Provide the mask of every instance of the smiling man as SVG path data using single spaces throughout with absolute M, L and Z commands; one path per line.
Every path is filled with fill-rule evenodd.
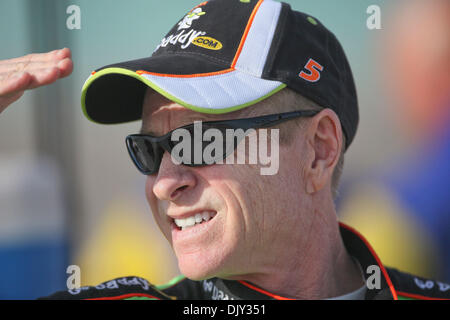
M 127 136 L 127 149 L 138 170 L 147 176 L 146 195 L 157 224 L 174 249 L 182 275 L 166 285 L 155 287 L 139 277 L 122 277 L 96 286 L 55 293 L 49 299 L 122 299 L 126 298 L 175 299 L 366 299 L 431 298 L 448 297 L 450 291 L 445 284 L 415 277 L 384 267 L 363 237 L 351 228 L 338 222 L 333 200 L 342 170 L 344 153 L 353 141 L 358 123 L 358 104 L 352 74 L 343 50 L 335 36 L 313 17 L 291 10 L 289 5 L 273 1 L 210 0 L 192 9 L 181 21 L 195 12 L 203 12 L 181 31 L 177 22 L 150 57 L 103 67 L 93 72 L 83 87 L 82 102 L 84 113 L 92 121 L 109 124 L 143 119 L 141 133 Z M 208 147 L 204 140 L 192 142 L 200 149 L 184 150 L 176 162 L 173 152 L 180 141 L 173 138 L 181 132 L 195 133 L 197 121 L 201 121 L 202 127 L 221 134 L 229 130 L 254 130 L 242 141 L 234 143 L 231 152 L 214 152 L 214 163 L 194 159 Z M 266 128 L 280 131 L 270 131 L 266 149 L 278 153 L 279 168 L 274 175 L 263 175 L 260 170 L 264 163 L 231 163 L 227 160 L 236 155 L 238 146 L 248 140 L 251 149 L 251 135 L 259 141 Z M 218 45 L 208 47 L 206 40 Z
M 283 142 L 280 147 L 280 171 L 274 176 L 262 176 L 257 166 L 220 164 L 191 168 L 174 164 L 168 152 L 162 156 L 158 173 L 148 176 L 146 187 L 147 198 L 158 225 L 175 250 L 181 272 L 190 279 L 220 278 L 249 281 L 273 292 L 294 298 L 316 298 L 337 296 L 365 286 L 360 269 L 346 251 L 340 237 L 331 194 L 331 177 L 339 156 L 339 149 L 342 145 L 339 121 L 333 111 L 325 109 L 310 121 L 299 126 L 284 124 L 279 124 L 281 132 L 290 130 L 289 134 L 298 137 L 289 142 Z M 274 110 L 292 109 L 301 102 L 307 102 L 288 88 L 249 109 L 225 115 L 201 115 L 163 97 L 148 91 L 144 101 L 143 120 L 143 131 L 160 136 L 174 129 L 201 119 L 207 122 L 219 119 L 247 119 L 254 112 L 260 116 Z M 180 229 L 179 225 L 189 224 L 192 219 L 192 227 Z
M 214 0 L 200 4 L 189 12 L 186 17 L 201 9 L 203 15 L 192 21 L 191 30 L 180 30 L 175 25 L 150 58 L 110 65 L 95 71 L 85 84 L 83 91 L 84 112 L 91 120 L 102 123 L 115 123 L 142 118 L 142 134 L 129 136 L 127 142 L 129 152 L 138 169 L 147 176 L 146 195 L 157 223 L 175 251 L 182 274 L 191 280 L 216 279 L 237 280 L 289 298 L 331 298 L 354 292 L 364 295 L 365 281 L 359 265 L 346 250 L 341 237 L 334 209 L 331 184 L 334 170 L 345 147 L 339 116 L 344 119 L 347 145 L 353 140 L 358 120 L 356 94 L 347 60 L 336 38 L 315 19 L 304 14 L 292 11 L 288 5 L 272 1 L 246 2 Z M 174 163 L 174 133 L 182 129 L 195 132 L 194 121 L 202 121 L 203 127 L 223 131 L 227 129 L 259 129 L 255 134 L 260 141 L 263 128 L 275 128 L 281 131 L 281 144 L 272 133 L 266 148 L 279 153 L 279 169 L 275 175 L 261 175 L 260 164 L 229 164 L 228 160 L 220 164 L 192 166 L 193 161 L 181 161 L 184 165 Z M 200 36 L 220 44 L 221 50 L 195 45 Z M 230 159 L 234 154 L 221 154 L 218 160 Z M 194 148 L 191 153 L 192 158 L 204 152 Z M 213 285 L 226 293 L 219 283 L 227 283 L 221 280 Z M 329 106 L 334 108 L 319 108 L 318 103 Z M 296 35 L 292 30 L 306 30 Z M 228 297 L 236 297 L 230 291 Z

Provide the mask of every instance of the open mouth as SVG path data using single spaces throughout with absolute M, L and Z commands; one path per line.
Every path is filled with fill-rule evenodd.
M 189 217 L 181 219 L 174 219 L 174 222 L 178 229 L 179 230 L 185 230 L 189 228 L 191 228 L 197 225 L 205 223 L 214 218 L 217 213 L 214 211 L 204 211 L 195 214 Z

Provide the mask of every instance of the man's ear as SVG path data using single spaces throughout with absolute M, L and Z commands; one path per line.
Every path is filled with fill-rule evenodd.
M 343 140 L 340 122 L 335 112 L 330 109 L 324 109 L 310 120 L 306 130 L 306 143 L 307 157 L 304 169 L 305 185 L 307 194 L 312 194 L 319 191 L 331 183 L 333 172 L 339 158 Z

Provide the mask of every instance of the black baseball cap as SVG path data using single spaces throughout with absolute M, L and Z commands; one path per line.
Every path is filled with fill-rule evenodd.
M 336 37 L 315 18 L 303 13 L 292 10 L 289 4 L 268 0 L 209 0 L 201 3 L 184 15 L 162 40 L 150 57 L 105 66 L 94 71 L 83 86 L 81 102 L 84 114 L 92 121 L 104 124 L 113 124 L 137 120 L 141 118 L 143 98 L 148 87 L 180 105 L 201 113 L 226 113 L 250 106 L 288 87 L 323 107 L 332 109 L 340 119 L 346 139 L 346 150 L 354 138 L 359 120 L 357 96 L 351 69 L 342 47 Z

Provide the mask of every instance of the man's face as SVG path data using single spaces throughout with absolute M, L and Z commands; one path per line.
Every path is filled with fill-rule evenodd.
M 260 165 L 238 164 L 218 164 L 199 167 L 192 167 L 174 164 L 169 153 L 165 151 L 158 174 L 148 176 L 146 184 L 146 195 L 156 222 L 173 247 L 178 260 L 180 271 L 189 278 L 196 279 L 208 278 L 213 276 L 230 277 L 238 275 L 261 272 L 276 260 L 277 255 L 287 250 L 286 241 L 296 241 L 291 236 L 303 234 L 299 232 L 309 224 L 305 219 L 304 227 L 300 224 L 302 212 L 306 212 L 308 204 L 304 199 L 301 170 L 298 160 L 298 147 L 302 143 L 298 141 L 287 146 L 280 145 L 280 167 L 277 175 L 265 176 L 260 174 Z M 153 98 L 151 107 L 145 101 L 143 111 L 143 131 L 159 136 L 184 125 L 192 123 L 197 120 L 208 121 L 223 119 L 234 119 L 233 114 L 223 115 L 207 115 L 192 111 L 159 96 Z M 197 214 L 210 218 L 184 230 L 176 226 L 173 219 L 186 219 Z

